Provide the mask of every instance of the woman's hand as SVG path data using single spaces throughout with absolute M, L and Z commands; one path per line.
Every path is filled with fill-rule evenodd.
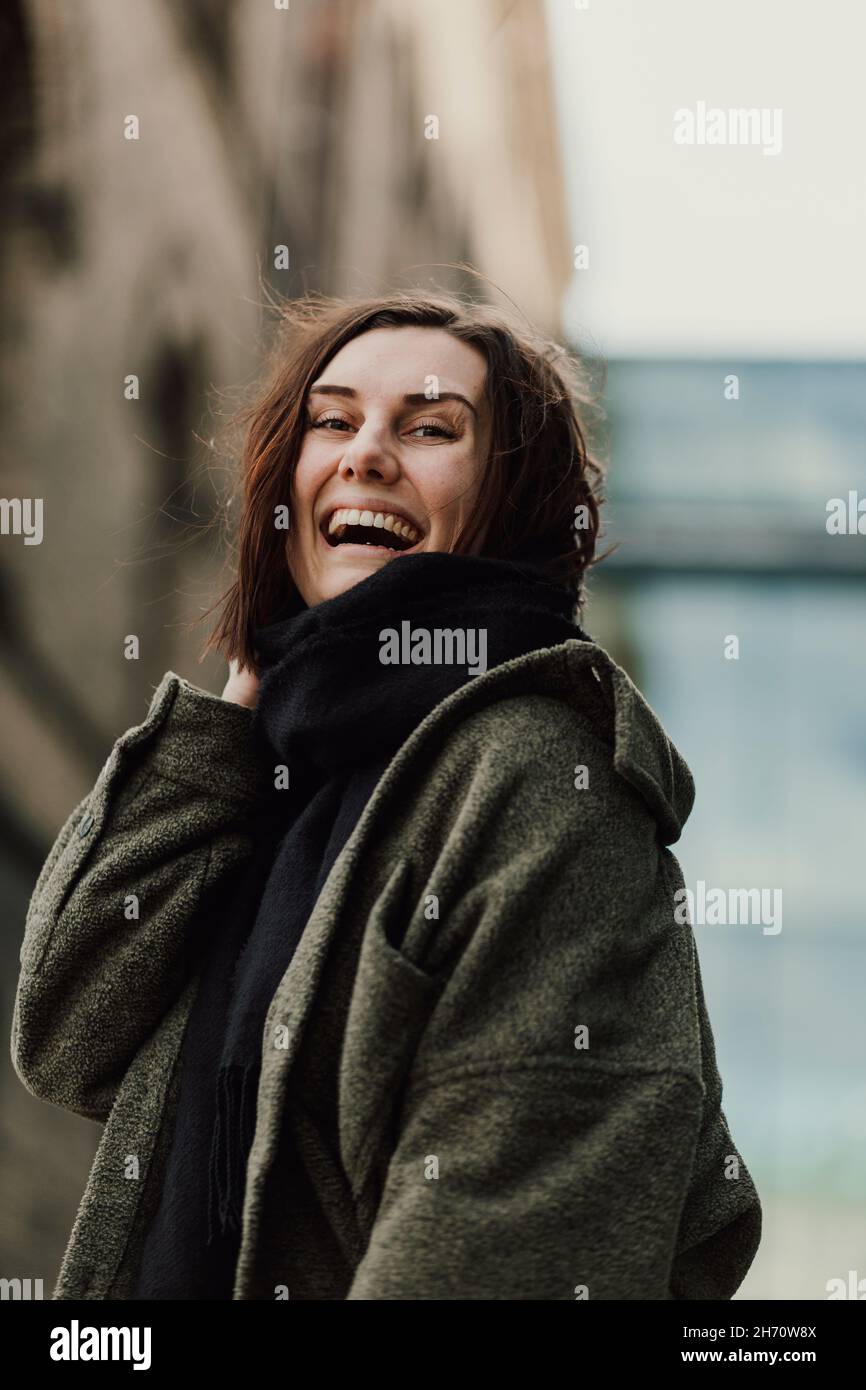
M 236 658 L 229 663 L 229 676 L 222 694 L 222 699 L 252 708 L 257 704 L 259 689 L 259 678 L 248 668 L 240 673 L 238 669 L 238 662 Z

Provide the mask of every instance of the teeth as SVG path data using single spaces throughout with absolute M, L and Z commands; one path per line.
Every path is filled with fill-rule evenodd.
M 375 513 L 368 509 L 336 509 L 329 519 L 328 528 L 328 535 L 342 535 L 346 527 L 360 525 L 388 530 L 414 544 L 420 539 L 420 534 L 416 529 L 393 514 L 387 513 Z

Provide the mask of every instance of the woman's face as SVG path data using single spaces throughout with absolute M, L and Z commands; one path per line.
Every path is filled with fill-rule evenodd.
M 411 326 L 370 330 L 349 342 L 336 354 L 311 385 L 307 402 L 307 425 L 293 481 L 291 523 L 286 550 L 290 571 L 304 601 L 311 606 L 342 593 L 403 553 L 452 550 L 462 525 L 468 520 L 478 495 L 490 444 L 490 423 L 485 399 L 486 361 L 480 352 L 441 329 Z

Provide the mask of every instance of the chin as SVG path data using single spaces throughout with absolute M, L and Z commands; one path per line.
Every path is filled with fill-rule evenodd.
M 362 554 L 363 547 L 351 547 L 360 553 L 351 555 L 342 554 L 338 561 L 319 574 L 315 583 L 315 594 L 312 600 L 305 600 L 309 606 L 335 597 L 353 587 L 386 565 L 399 560 L 401 553 L 383 551 L 367 555 Z

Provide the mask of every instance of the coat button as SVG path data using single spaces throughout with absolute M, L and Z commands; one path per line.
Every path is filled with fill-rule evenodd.
M 80 837 L 84 837 L 90 830 L 94 823 L 94 818 L 92 814 L 87 813 L 80 823 L 78 832 Z

